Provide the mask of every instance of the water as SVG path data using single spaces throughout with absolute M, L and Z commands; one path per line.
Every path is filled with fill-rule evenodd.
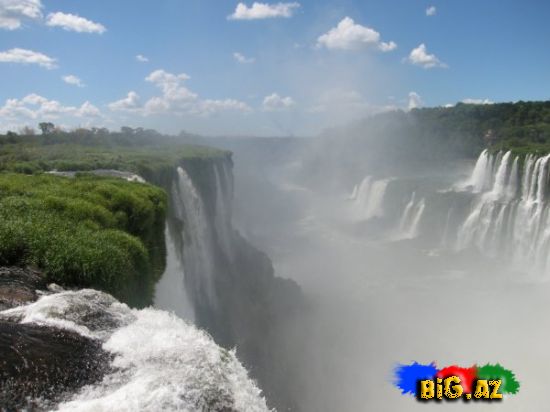
M 550 360 L 546 343 L 549 339 L 550 321 L 546 315 L 550 298 L 550 285 L 534 270 L 527 251 L 547 248 L 545 241 L 550 223 L 543 218 L 546 206 L 545 161 L 532 157 L 522 162 L 510 153 L 491 154 L 485 151 L 478 161 L 452 175 L 446 169 L 427 175 L 392 176 L 385 188 L 381 203 L 372 195 L 374 182 L 390 178 L 366 178 L 356 186 L 351 196 L 344 192 L 351 182 L 343 182 L 341 191 L 323 192 L 300 186 L 300 180 L 275 166 L 261 182 L 263 193 L 272 193 L 263 204 L 258 201 L 251 183 L 236 196 L 236 203 L 246 205 L 255 200 L 255 210 L 266 211 L 254 220 L 245 214 L 238 221 L 251 235 L 272 258 L 277 274 L 298 280 L 313 309 L 297 328 L 307 348 L 297 361 L 308 381 L 299 394 L 303 411 L 344 411 L 375 410 L 386 411 L 463 410 L 463 402 L 423 404 L 403 395 L 392 385 L 392 368 L 399 362 L 436 362 L 440 365 L 459 364 L 466 366 L 498 362 L 515 371 L 522 385 L 520 393 L 490 407 L 498 411 L 546 410 L 545 366 Z M 365 210 L 372 210 L 373 203 L 383 216 L 364 223 Z M 386 225 L 386 231 L 373 235 L 374 220 Z M 487 410 L 487 404 L 471 403 L 467 408 L 477 411 Z M 293 209 L 282 214 L 272 203 Z
M 412 239 L 419 235 L 419 225 L 425 209 L 425 202 L 424 197 L 417 202 L 415 198 L 416 194 L 414 191 L 410 200 L 407 204 L 401 217 L 398 232 L 398 238 L 403 239 Z
M 192 298 L 185 286 L 185 276 L 181 256 L 177 251 L 177 246 L 173 236 L 168 228 L 165 229 L 166 252 L 166 267 L 163 275 L 156 285 L 155 290 L 155 307 L 165 310 L 173 312 L 180 317 L 193 323 L 195 317 L 194 310 L 192 302 Z
M 104 349 L 113 355 L 112 370 L 97 384 L 86 386 L 56 407 L 61 411 L 152 411 L 157 410 L 176 411 L 218 410 L 227 409 L 252 412 L 268 410 L 260 391 L 249 378 L 246 371 L 237 359 L 234 352 L 225 350 L 216 345 L 208 335 L 173 314 L 155 309 L 134 310 L 119 302 L 109 295 L 95 290 L 86 289 L 77 291 L 65 291 L 44 296 L 36 302 L 0 313 L 1 317 L 8 317 L 24 323 L 33 323 L 71 330 L 88 337 L 100 340 Z
M 367 220 L 375 217 L 379 217 L 383 216 L 384 212 L 383 206 L 386 189 L 390 179 L 375 180 L 370 176 L 366 176 L 359 185 L 355 186 L 352 194 L 349 198 L 354 202 L 354 206 L 357 217 L 362 220 Z
M 547 191 L 549 170 L 548 163 L 550 156 L 536 158 L 531 155 L 525 159 L 520 182 L 518 157 L 512 158 L 511 152 L 490 155 L 485 152 L 479 158 L 487 158 L 496 165 L 496 170 L 484 169 L 485 175 L 476 176 L 476 179 L 495 182 L 477 195 L 470 212 L 458 230 L 458 237 L 455 247 L 458 251 L 473 246 L 483 253 L 509 260 L 520 270 L 546 277 L 549 269 L 550 239 L 548 230 L 549 224 Z M 479 172 L 476 165 L 472 177 Z

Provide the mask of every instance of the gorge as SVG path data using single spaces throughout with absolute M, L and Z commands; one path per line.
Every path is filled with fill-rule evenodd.
M 504 362 L 517 372 L 523 390 L 500 406 L 502 410 L 517 410 L 518 402 L 528 402 L 535 410 L 545 405 L 544 369 L 538 365 L 548 357 L 545 345 L 549 323 L 545 315 L 550 237 L 548 205 L 549 159 L 545 152 L 489 144 L 470 157 L 461 153 L 412 149 L 400 123 L 391 127 L 313 138 L 205 138 L 198 136 L 167 137 L 136 135 L 89 136 L 85 144 L 65 146 L 70 135 L 50 136 L 47 146 L 37 137 L 20 137 L 21 142 L 3 143 L 0 152 L 0 260 L 1 350 L 8 355 L 0 366 L 3 381 L 0 402 L 10 410 L 26 407 L 38 410 L 182 410 L 247 411 L 420 410 L 424 406 L 395 392 L 391 379 L 392 368 L 399 362 L 449 363 Z M 29 147 L 43 160 L 29 158 Z

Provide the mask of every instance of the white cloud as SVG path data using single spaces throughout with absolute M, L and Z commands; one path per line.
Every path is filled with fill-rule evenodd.
M 439 60 L 434 54 L 429 54 L 426 47 L 424 43 L 415 48 L 411 51 L 409 56 L 407 60 L 412 64 L 420 66 L 427 69 L 436 67 L 447 68 L 448 66 L 444 63 Z
M 379 45 L 379 49 L 384 52 L 392 51 L 393 50 L 397 48 L 397 44 L 395 42 L 391 41 L 389 42 L 381 42 Z
M 54 120 L 63 117 L 64 121 L 67 117 L 82 118 L 100 117 L 101 113 L 99 109 L 88 101 L 84 102 L 80 107 L 70 106 L 65 106 L 58 101 L 54 100 L 50 100 L 42 96 L 33 93 L 26 96 L 21 99 L 8 99 L 4 105 L 0 109 L 0 118 L 4 119 L 15 120 Z
M 420 95 L 413 91 L 411 91 L 408 96 L 408 109 L 410 110 L 421 107 L 423 103 L 421 98 Z
M 40 0 L 0 0 L 0 29 L 14 30 L 20 28 L 23 20 L 28 19 L 37 20 L 42 18 L 41 8 L 43 7 Z
M 431 6 L 427 8 L 425 12 L 426 14 L 426 16 L 432 16 L 436 15 L 436 11 L 437 11 L 435 6 Z
M 40 66 L 48 69 L 52 69 L 56 67 L 56 59 L 50 57 L 42 53 L 30 50 L 18 48 L 14 48 L 0 53 L 0 62 L 8 63 L 31 64 L 36 64 Z
M 62 76 L 62 79 L 65 83 L 79 87 L 84 87 L 84 85 L 80 78 L 74 75 L 64 75 L 66 76 Z
M 329 49 L 354 50 L 366 47 L 376 47 L 384 52 L 394 50 L 397 46 L 393 41 L 389 42 L 381 42 L 380 37 L 380 33 L 371 28 L 357 24 L 350 17 L 346 17 L 339 22 L 337 26 L 331 29 L 326 33 L 318 37 L 317 42 L 317 47 L 325 47 Z
M 223 111 L 232 111 L 247 112 L 252 110 L 246 103 L 233 99 L 223 99 L 219 100 L 205 99 L 200 99 L 198 95 L 187 88 L 184 82 L 191 78 L 185 73 L 175 74 L 160 69 L 152 72 L 144 79 L 148 82 L 152 83 L 160 89 L 162 93 L 161 95 L 152 97 L 143 104 L 141 104 L 139 96 L 134 92 L 128 93 L 127 97 L 109 104 L 108 107 L 113 111 L 122 111 L 131 112 L 145 116 L 162 114 L 166 114 L 179 116 L 186 115 L 195 115 L 206 116 Z
M 118 100 L 108 104 L 109 109 L 113 111 L 136 111 L 140 110 L 141 105 L 140 104 L 140 98 L 138 94 L 134 91 L 130 91 L 125 98 Z
M 238 62 L 243 64 L 254 63 L 255 61 L 255 59 L 250 57 L 250 58 L 245 56 L 242 54 L 238 52 L 234 52 L 233 55 L 234 59 Z
M 102 24 L 94 22 L 79 16 L 67 13 L 57 12 L 55 13 L 50 13 L 47 18 L 46 25 L 54 27 L 60 27 L 68 31 L 73 31 L 81 33 L 97 33 L 101 34 L 105 32 L 106 28 Z
M 250 8 L 245 3 L 238 3 L 234 12 L 228 16 L 228 19 L 233 20 L 250 20 L 272 18 L 277 18 L 281 17 L 288 18 L 292 17 L 294 10 L 300 7 L 300 4 L 296 2 L 288 3 L 279 3 L 273 4 L 254 2 Z
M 485 105 L 494 104 L 494 102 L 488 99 L 477 99 L 467 98 L 463 100 L 462 99 L 462 103 L 468 104 Z
M 273 93 L 265 97 L 262 104 L 263 110 L 268 111 L 279 111 L 288 109 L 295 105 L 295 101 L 290 96 L 284 97 L 279 96 L 277 93 Z
M 136 55 L 135 57 L 138 62 L 140 62 L 144 63 L 149 62 L 149 59 L 146 57 L 140 54 Z
M 183 85 L 183 82 L 191 78 L 185 73 L 177 74 L 173 74 L 160 69 L 152 72 L 145 80 L 154 84 L 162 90 L 164 98 L 168 101 L 188 101 L 195 100 L 198 96 Z
M 85 101 L 77 111 L 77 116 L 80 117 L 97 117 L 101 116 L 101 113 L 99 109 L 88 101 Z

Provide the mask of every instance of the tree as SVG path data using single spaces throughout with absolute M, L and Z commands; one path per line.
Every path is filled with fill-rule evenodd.
M 49 122 L 42 122 L 38 125 L 43 135 L 51 134 L 51 133 L 55 131 L 55 126 L 53 123 Z

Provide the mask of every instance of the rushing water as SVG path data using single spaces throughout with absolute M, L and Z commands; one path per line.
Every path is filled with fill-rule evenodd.
M 465 188 L 480 193 L 476 196 L 469 213 L 458 230 L 456 245 L 457 250 L 474 247 L 486 254 L 510 259 L 518 268 L 530 272 L 535 272 L 546 276 L 550 261 L 550 222 L 548 214 L 548 204 L 547 191 L 549 171 L 548 166 L 550 156 L 538 157 L 531 155 L 525 157 L 521 171 L 519 165 L 520 157 L 513 157 L 511 152 L 494 154 L 489 154 L 485 150 L 479 158 L 471 178 L 472 185 Z M 478 182 L 485 182 L 482 186 Z
M 517 158 L 510 153 L 482 152 L 477 162 L 458 162 L 446 168 L 423 169 L 416 174 L 379 176 L 360 179 L 350 196 L 347 190 L 354 183 L 343 179 L 340 190 L 316 190 L 282 162 L 274 165 L 255 183 L 236 152 L 238 223 L 272 258 L 277 274 L 297 280 L 312 303 L 313 310 L 301 325 L 299 333 L 306 341 L 307 349 L 297 361 L 308 380 L 301 392 L 301 408 L 305 411 L 340 411 L 380 410 L 388 411 L 459 410 L 486 411 L 487 404 L 439 403 L 425 404 L 403 395 L 392 385 L 392 371 L 396 363 L 418 362 L 448 364 L 500 363 L 515 371 L 522 386 L 519 394 L 490 407 L 498 411 L 546 410 L 545 366 L 550 360 L 546 343 L 549 339 L 550 321 L 547 316 L 550 288 L 535 261 L 532 256 L 549 256 L 545 235 L 549 227 L 547 207 L 548 159 L 544 157 Z M 243 175 L 247 180 L 247 186 L 238 187 Z M 258 192 L 266 202 L 257 201 Z
M 103 349 L 112 354 L 111 370 L 99 383 L 87 386 L 58 405 L 58 410 L 65 411 L 161 411 L 233 410 L 246 411 L 268 411 L 265 402 L 255 384 L 248 378 L 247 373 L 234 354 L 217 346 L 208 335 L 170 313 L 154 309 L 134 310 L 119 302 L 109 295 L 95 290 L 86 289 L 77 291 L 67 291 L 46 295 L 31 304 L 0 312 L 0 316 L 11 318 L 23 323 L 32 323 L 70 330 L 102 342 Z
M 355 186 L 350 199 L 354 201 L 357 216 L 361 219 L 367 220 L 376 217 L 381 217 L 384 213 L 384 208 L 383 208 L 386 189 L 390 180 L 388 179 L 375 180 L 372 176 L 366 176 L 359 185 Z

